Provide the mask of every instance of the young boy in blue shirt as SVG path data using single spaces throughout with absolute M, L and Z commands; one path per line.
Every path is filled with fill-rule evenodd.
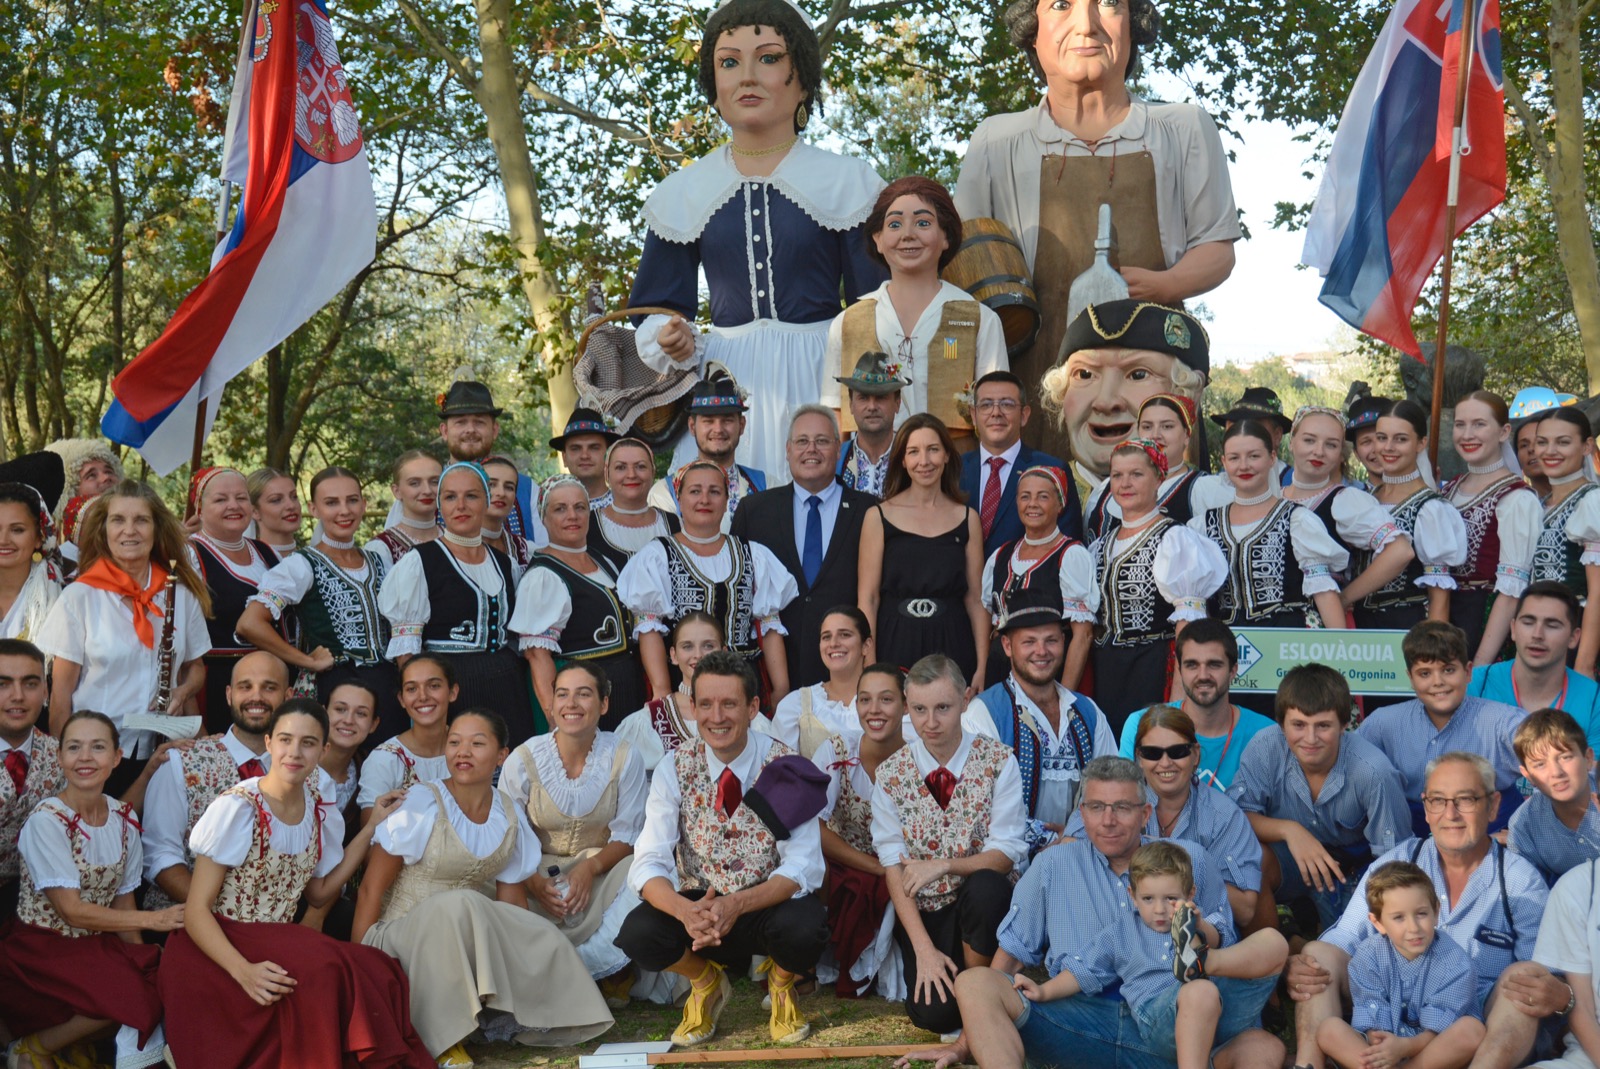
M 1220 935 L 1195 909 L 1193 864 L 1187 852 L 1175 843 L 1157 840 L 1140 847 L 1131 858 L 1128 875 L 1138 919 L 1125 915 L 1103 932 L 1059 974 L 1042 984 L 1019 974 L 1013 981 L 1020 996 L 1034 1002 L 1047 1002 L 1082 993 L 1097 994 L 1121 981 L 1121 996 L 1131 1005 L 1143 1045 L 1152 1053 L 1176 1061 L 1179 1069 L 1207 1069 L 1213 1049 L 1256 1025 L 1262 1008 L 1275 986 L 1288 954 L 1287 943 L 1275 929 L 1262 930 L 1227 948 L 1220 948 Z
M 1537 791 L 1513 813 L 1508 825 L 1507 846 L 1533 863 L 1551 886 L 1567 871 L 1600 855 L 1600 810 L 1595 803 L 1591 777 L 1596 760 L 1583 728 L 1572 715 L 1554 707 L 1531 713 L 1513 735 L 1513 745 L 1523 775 Z
M 1366 896 L 1371 924 L 1385 937 L 1364 939 L 1350 961 L 1348 972 L 1353 1017 L 1349 1024 L 1336 1017 L 1323 1021 L 1316 1032 L 1318 1046 L 1328 1058 L 1344 1066 L 1382 1065 L 1394 1066 L 1417 1059 L 1426 1048 L 1433 1069 L 1465 1069 L 1485 1037 L 1476 990 L 1476 973 L 1470 956 L 1452 938 L 1436 938 L 1439 901 L 1432 879 L 1420 868 L 1408 862 L 1394 861 L 1373 870 L 1367 877 Z

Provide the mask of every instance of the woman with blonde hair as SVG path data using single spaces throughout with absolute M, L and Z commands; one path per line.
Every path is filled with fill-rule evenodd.
M 117 794 L 139 778 L 159 738 L 152 731 L 122 731 L 128 717 L 153 712 L 197 716 L 196 699 L 206 679 L 202 658 L 211 645 L 205 622 L 211 610 L 210 591 L 190 560 L 183 525 L 148 484 L 125 479 L 93 501 L 82 515 L 79 531 L 79 574 L 52 609 L 35 641 L 54 660 L 50 706 L 51 728 L 57 733 L 75 709 L 86 708 L 104 712 L 121 731 L 124 760 L 111 778 L 107 793 Z
M 296 480 L 288 473 L 272 467 L 262 467 L 249 473 L 245 479 L 253 515 L 254 527 L 253 536 L 263 542 L 282 559 L 299 547 L 298 534 L 303 518 Z

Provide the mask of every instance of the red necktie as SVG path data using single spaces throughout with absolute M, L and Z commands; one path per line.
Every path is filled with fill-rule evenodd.
M 27 754 L 21 750 L 11 749 L 4 756 L 4 766 L 15 786 L 16 793 L 20 797 L 23 793 L 29 766 L 29 759 Z
M 926 785 L 941 809 L 947 809 L 957 783 L 957 777 L 946 768 L 941 767 L 936 769 L 925 778 Z
M 725 767 L 718 779 L 715 802 L 717 808 L 726 818 L 731 818 L 742 801 L 742 787 L 738 778 L 731 769 Z
M 259 758 L 251 758 L 238 767 L 241 780 L 262 777 L 267 773 Z
M 980 515 L 982 529 L 985 540 L 990 538 L 999 509 L 1001 496 L 1001 471 L 1005 463 L 1005 457 L 992 457 L 987 460 L 990 470 L 989 478 L 984 487 L 981 498 Z

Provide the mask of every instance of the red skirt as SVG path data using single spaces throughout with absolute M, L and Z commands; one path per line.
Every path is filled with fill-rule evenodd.
M 157 988 L 157 974 L 161 951 L 156 946 L 128 943 L 113 933 L 98 933 L 81 937 L 69 937 L 13 919 L 0 929 L 0 1016 L 14 1036 L 24 1036 L 65 1022 L 75 1015 L 111 1021 L 137 1029 L 142 1043 L 162 1021 L 162 1007 Z
M 224 934 L 244 958 L 252 962 L 273 961 L 298 982 L 293 992 L 270 1006 L 259 1006 L 181 930 L 170 936 L 161 960 L 159 990 L 166 1006 L 165 1035 L 177 1065 L 225 1069 L 342 1069 L 346 1067 L 435 1069 L 436 1064 L 410 1024 L 408 980 L 397 961 L 377 949 L 340 942 L 299 924 L 239 923 L 217 917 Z
M 850 971 L 866 948 L 874 942 L 890 900 L 885 879 L 829 860 L 827 864 L 827 892 L 826 901 L 831 943 L 839 970 L 836 992 L 840 997 L 858 998 L 857 986 L 850 978 Z

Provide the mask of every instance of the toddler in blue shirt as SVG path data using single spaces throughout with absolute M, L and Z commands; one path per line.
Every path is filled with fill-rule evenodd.
M 1316 1038 L 1322 1052 L 1341 1066 L 1395 1065 L 1415 1059 L 1427 1048 L 1430 1065 L 1444 1069 L 1465 1069 L 1486 1035 L 1477 1000 L 1475 968 L 1469 954 L 1452 939 L 1435 935 L 1440 903 L 1433 882 L 1419 866 L 1398 860 L 1384 865 L 1368 874 L 1366 893 L 1370 921 L 1384 938 L 1363 939 L 1349 962 L 1348 976 L 1353 1010 L 1350 1024 L 1334 1017 L 1321 1023 Z
M 1121 982 L 1121 995 L 1132 1007 L 1141 1038 L 1148 1051 L 1177 1062 L 1179 1069 L 1207 1069 L 1213 1049 L 1257 1025 L 1261 1009 L 1275 986 L 1288 954 L 1287 943 L 1275 929 L 1260 931 L 1224 949 L 1218 932 L 1195 908 L 1193 862 L 1181 845 L 1157 840 L 1141 846 L 1131 857 L 1128 876 L 1138 920 L 1127 915 L 1101 933 L 1082 952 L 1073 955 L 1065 971 L 1042 984 L 1018 974 L 1013 983 L 1021 996 L 1037 1003 L 1083 994 L 1096 995 Z

